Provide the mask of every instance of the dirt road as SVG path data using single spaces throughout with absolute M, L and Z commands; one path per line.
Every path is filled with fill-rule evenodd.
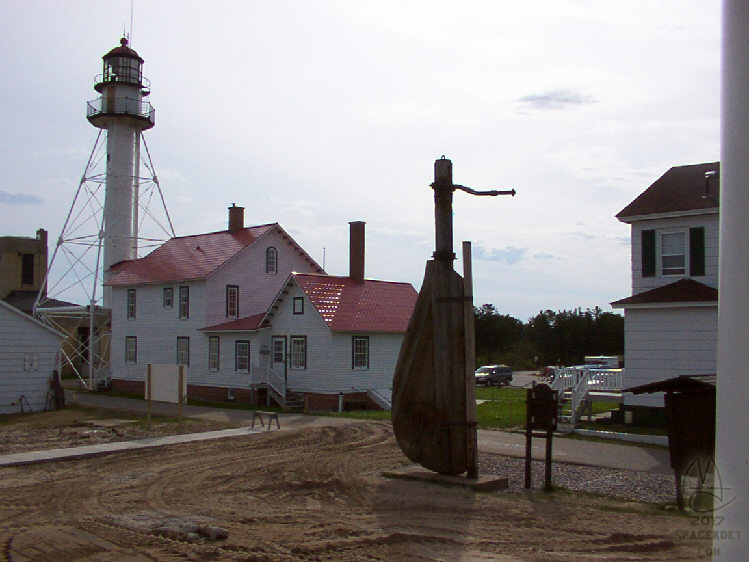
M 0 469 L 0 559 L 19 561 L 35 560 L 144 561 L 214 560 L 252 561 L 333 560 L 696 560 L 707 544 L 681 539 L 690 529 L 690 520 L 646 505 L 561 491 L 550 494 L 513 489 L 485 494 L 421 483 L 383 479 L 379 472 L 406 463 L 387 424 L 365 422 L 282 431 L 55 463 Z

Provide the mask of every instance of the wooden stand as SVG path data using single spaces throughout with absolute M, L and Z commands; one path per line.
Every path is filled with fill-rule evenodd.
M 525 488 L 531 488 L 532 437 L 546 438 L 545 461 L 545 490 L 551 490 L 552 443 L 553 433 L 556 429 L 558 401 L 558 393 L 545 384 L 539 384 L 527 390 L 526 411 L 526 447 L 525 470 Z

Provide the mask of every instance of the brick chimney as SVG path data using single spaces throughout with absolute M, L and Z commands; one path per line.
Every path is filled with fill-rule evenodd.
M 244 228 L 244 207 L 239 207 L 232 203 L 232 206 L 228 208 L 229 213 L 228 218 L 228 231 L 231 233 L 235 233 Z
M 354 221 L 349 223 L 350 227 L 350 278 L 358 283 L 363 283 L 364 278 L 365 258 L 365 221 Z

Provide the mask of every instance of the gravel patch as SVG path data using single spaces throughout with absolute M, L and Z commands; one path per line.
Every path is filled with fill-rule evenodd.
M 672 474 L 661 474 L 555 462 L 552 465 L 552 483 L 554 487 L 580 492 L 616 497 L 632 501 L 657 504 L 676 504 L 674 478 Z M 479 454 L 479 474 L 486 475 L 508 476 L 510 488 L 523 488 L 525 480 L 525 460 L 520 458 L 488 454 Z M 543 489 L 545 465 L 543 461 L 532 461 L 532 489 Z M 695 485 L 691 482 L 685 482 L 687 487 Z

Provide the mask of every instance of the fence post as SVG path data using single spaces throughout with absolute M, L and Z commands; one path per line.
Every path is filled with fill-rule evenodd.
M 183 433 L 183 424 L 182 415 L 184 396 L 184 391 L 183 387 L 184 381 L 184 366 L 180 364 L 179 368 L 178 385 L 178 427 L 179 433 Z
M 151 363 L 147 364 L 146 385 L 147 412 L 147 425 L 149 433 L 150 433 L 152 429 L 151 414 L 152 390 L 152 374 L 151 370 L 152 368 Z

